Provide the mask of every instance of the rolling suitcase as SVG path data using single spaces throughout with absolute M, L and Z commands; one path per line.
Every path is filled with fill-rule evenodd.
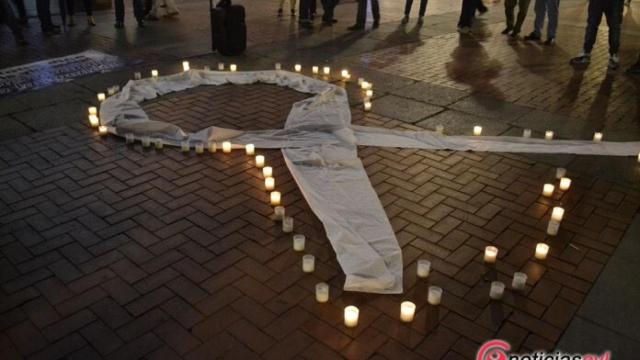
M 245 10 L 243 6 L 239 5 L 232 5 L 230 0 L 222 0 L 213 8 L 213 0 L 210 0 L 211 23 L 212 39 L 212 49 L 226 56 L 240 55 L 246 50 L 246 37 Z

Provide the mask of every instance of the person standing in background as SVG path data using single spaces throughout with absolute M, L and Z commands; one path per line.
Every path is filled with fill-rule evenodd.
M 18 12 L 18 21 L 20 25 L 24 26 L 28 26 L 28 18 L 25 5 L 23 0 L 15 0 L 13 1 Z
M 337 22 L 338 21 L 334 19 L 334 10 L 337 5 L 339 1 L 340 0 L 322 0 L 323 10 L 322 22 L 326 25 L 331 26 Z
M 312 29 L 313 25 L 310 18 L 311 16 L 311 0 L 300 0 L 299 10 L 299 14 L 298 23 L 300 28 L 308 29 Z
M 124 4 L 124 0 L 114 0 L 115 8 L 115 18 L 116 16 L 115 28 L 120 29 L 124 27 L 124 19 L 125 13 Z M 139 27 L 144 27 L 144 19 L 143 21 L 144 13 L 144 5 L 143 0 L 133 0 L 133 5 L 134 15 L 137 21 Z
M 52 22 L 50 8 L 50 0 L 36 0 L 36 5 L 37 13 L 41 26 L 42 31 L 45 36 L 55 35 L 60 33 L 60 27 Z
M 420 2 L 418 24 L 423 24 L 423 18 L 425 14 L 427 5 L 428 4 L 428 0 L 420 0 Z M 406 0 L 405 5 L 405 9 L 404 13 L 405 15 L 402 21 L 402 23 L 408 23 L 411 9 L 413 2 L 413 0 Z
M 9 0 L 0 0 L 0 23 L 5 23 L 11 30 L 18 45 L 24 46 L 28 44 L 27 43 L 23 35 L 22 30 L 19 24 L 18 19 Z
M 458 32 L 462 34 L 467 34 L 471 32 L 471 27 L 473 20 L 475 12 L 477 9 L 479 0 L 462 0 L 462 6 L 461 11 L 458 23 Z
M 355 24 L 347 29 L 351 31 L 364 30 L 365 26 L 367 14 L 367 10 L 368 2 L 371 1 L 371 9 L 374 20 L 372 27 L 375 29 L 379 27 L 380 17 L 379 4 L 378 0 L 358 0 L 358 7 L 356 19 L 356 24 Z
M 74 15 L 74 4 L 75 0 L 65 0 L 68 14 L 67 26 L 71 27 L 75 26 Z M 92 26 L 96 25 L 95 19 L 92 14 L 92 0 L 83 0 L 83 2 L 87 18 L 88 25 Z
M 530 0 L 505 0 L 505 12 L 507 27 L 502 32 L 502 34 L 509 34 L 513 38 L 517 38 L 521 30 L 522 26 L 527 14 L 530 4 Z M 517 18 L 514 25 L 514 14 L 516 6 L 518 6 L 518 13 Z
M 556 30 L 557 30 L 559 11 L 559 4 L 560 0 L 536 0 L 534 6 L 535 15 L 534 30 L 528 35 L 524 37 L 524 41 L 540 41 L 542 36 L 542 30 L 544 26 L 544 21 L 548 13 L 547 38 L 544 44 L 547 45 L 551 45 L 555 44 Z
M 296 4 L 296 0 L 289 0 L 289 1 L 291 16 L 295 16 L 296 10 L 295 12 Z M 282 17 L 283 15 L 283 8 L 285 0 L 279 0 L 279 6 L 278 13 L 278 17 Z

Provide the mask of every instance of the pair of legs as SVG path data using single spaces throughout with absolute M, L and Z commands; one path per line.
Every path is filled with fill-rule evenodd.
M 42 31 L 47 35 L 55 34 L 60 32 L 59 27 L 53 24 L 51 17 L 50 6 L 50 0 L 36 0 L 36 5 L 37 13 L 41 26 Z
M 458 28 L 464 32 L 467 32 L 471 26 L 473 21 L 473 18 L 478 7 L 479 0 L 462 0 L 462 7 L 460 16 L 458 24 Z
M 364 28 L 366 22 L 368 2 L 371 1 L 371 7 L 372 13 L 374 20 L 373 27 L 376 28 L 379 26 L 380 16 L 379 4 L 378 0 L 358 0 L 358 7 L 356 19 L 356 24 L 348 29 L 351 30 L 360 30 Z
M 25 44 L 24 35 L 23 37 L 22 31 L 15 13 L 14 13 L 12 5 L 8 2 L 11 0 L 0 0 L 0 23 L 5 23 L 9 27 L 13 34 L 17 42 L 21 44 Z
M 24 0 L 14 0 L 13 2 L 18 12 L 19 21 L 23 24 L 27 24 L 28 22 L 28 18 L 26 8 L 24 2 Z
M 428 0 L 420 0 L 419 15 L 420 18 L 424 17 L 426 10 Z M 405 9 L 404 13 L 406 18 L 408 18 L 413 4 L 413 0 L 406 0 L 405 5 Z
M 124 0 L 114 0 L 115 9 L 116 25 L 117 28 L 121 28 L 123 26 L 125 13 L 124 4 Z M 143 20 L 144 14 L 144 5 L 143 0 L 133 0 L 134 15 L 138 22 L 139 26 L 144 26 Z
M 547 41 L 555 39 L 558 22 L 559 12 L 559 4 L 560 0 L 536 0 L 534 6 L 535 15 L 534 30 L 531 35 L 536 39 L 540 39 L 542 35 L 542 31 L 544 24 L 545 17 L 548 16 L 547 35 Z
M 337 5 L 339 1 L 340 0 L 322 0 L 323 10 L 323 14 L 322 19 L 323 23 L 328 24 L 326 25 L 331 25 L 337 21 L 334 18 L 334 10 Z
M 68 19 L 68 26 L 74 26 L 75 24 L 73 17 L 75 13 L 75 0 L 64 0 L 66 5 L 66 10 L 69 16 Z M 92 0 L 83 0 L 84 7 L 89 25 L 95 26 L 95 21 L 92 15 Z
M 296 0 L 289 0 L 290 9 L 292 14 L 295 14 L 296 6 Z M 280 0 L 279 3 L 279 14 L 281 14 L 284 6 L 285 0 Z
M 513 36 L 514 36 L 520 33 L 523 23 L 526 17 L 531 0 L 505 0 L 505 12 L 507 27 L 503 33 L 511 32 Z M 516 5 L 518 7 L 518 11 L 517 18 L 514 23 L 514 14 Z
M 599 26 L 603 15 L 605 16 L 609 30 L 609 68 L 616 70 L 619 66 L 618 52 L 620 44 L 621 25 L 622 21 L 624 5 L 624 0 L 590 0 L 588 10 L 588 16 L 583 49 L 583 54 L 571 60 L 571 64 L 585 64 L 590 62 L 590 55 L 596 40 Z

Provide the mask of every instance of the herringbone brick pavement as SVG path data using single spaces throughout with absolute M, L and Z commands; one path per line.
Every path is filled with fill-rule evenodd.
M 362 147 L 359 153 L 403 248 L 405 293 L 398 296 L 342 293 L 343 276 L 321 225 L 309 209 L 288 172 L 279 151 L 262 151 L 273 170 L 288 213 L 295 217 L 295 230 L 308 236 L 307 252 L 317 256 L 316 272 L 303 274 L 300 255 L 291 249 L 291 240 L 272 219 L 260 172 L 243 152 L 184 155 L 175 149 L 147 150 L 114 137 L 100 138 L 84 126 L 59 128 L 0 144 L 0 284 L 0 354 L 2 359 L 109 358 L 113 359 L 316 358 L 409 358 L 446 359 L 472 358 L 480 342 L 496 337 L 507 339 L 518 350 L 552 349 L 638 210 L 639 191 L 572 172 L 572 190 L 549 199 L 540 196 L 541 185 L 552 178 L 553 168 L 516 155 Z M 281 127 L 292 103 L 308 96 L 269 85 L 202 87 L 155 100 L 145 107 L 153 117 L 176 122 L 190 131 L 212 124 L 245 129 Z M 527 287 L 521 294 L 508 291 L 502 302 L 489 301 L 488 288 L 493 278 L 509 283 L 513 272 L 521 270 L 530 275 Z M 558 238 L 547 239 L 544 230 L 552 205 L 561 204 L 568 210 Z M 393 128 L 413 126 L 353 109 L 354 123 Z M 361 308 L 360 326 L 352 330 L 342 326 L 342 307 L 353 303 Z M 408 326 L 398 320 L 399 303 L 408 298 L 418 305 L 416 320 Z M 425 282 L 415 277 L 415 261 L 421 257 L 432 260 L 434 271 Z M 426 289 L 432 283 L 446 289 L 441 307 L 426 304 Z M 313 291 L 319 280 L 331 284 L 331 303 L 316 304 Z M 489 243 L 500 248 L 499 263 L 488 268 L 482 261 L 482 250 Z M 544 262 L 532 257 L 536 241 L 549 240 L 552 255 Z

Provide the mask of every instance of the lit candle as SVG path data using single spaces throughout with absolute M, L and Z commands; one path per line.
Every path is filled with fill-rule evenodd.
M 97 115 L 93 114 L 91 114 L 90 116 L 89 114 L 89 118 L 90 126 L 94 128 L 95 128 L 99 126 L 99 119 Z
M 480 136 L 482 133 L 482 126 L 474 126 L 473 131 L 473 135 L 476 136 Z
M 232 149 L 232 147 L 231 142 L 227 141 L 226 141 L 222 143 L 223 154 L 224 153 L 230 153 Z
M 324 67 L 323 68 L 323 74 L 325 75 L 329 75 L 330 73 L 330 67 L 326 66 Z
M 361 87 L 363 90 L 367 90 L 372 89 L 373 84 L 369 82 L 365 81 L 363 81 L 361 85 Z
M 413 302 L 409 301 L 403 301 L 401 304 L 400 315 L 401 321 L 405 322 L 409 322 L 413 321 L 416 308 L 416 306 Z
M 436 129 L 435 127 L 436 133 L 437 133 L 441 135 L 443 135 L 444 131 L 444 126 L 442 125 L 436 125 Z
M 548 244 L 543 243 L 539 243 L 536 245 L 535 258 L 541 260 L 547 259 L 546 258 L 548 254 L 549 248 Z
M 305 248 L 305 236 L 301 234 L 295 234 L 293 237 L 293 249 L 296 251 L 303 251 Z
M 603 138 L 603 133 L 599 132 L 595 132 L 593 137 L 593 141 L 596 142 L 601 142 Z
M 188 140 L 183 140 L 185 141 L 181 141 L 181 151 L 184 152 L 189 152 L 190 150 L 190 145 Z
M 134 134 L 132 133 L 126 133 L 125 136 L 125 143 L 128 144 L 133 144 L 135 140 Z
M 270 193 L 270 202 L 272 206 L 280 205 L 281 201 L 281 193 L 277 191 L 274 191 Z
M 248 144 L 245 146 L 246 154 L 249 155 L 254 155 L 255 153 L 255 148 L 254 144 Z
M 220 63 L 217 64 L 217 67 L 219 71 L 223 71 L 225 68 L 225 64 L 220 62 Z
M 107 135 L 108 131 L 108 130 L 107 126 L 102 125 L 98 127 L 98 131 L 101 136 Z
M 556 236 L 558 233 L 560 225 L 560 221 L 550 220 L 548 224 L 547 230 L 547 234 L 552 236 Z
M 155 148 L 158 149 L 158 150 L 163 148 L 164 144 L 162 139 L 161 138 L 157 138 L 154 140 L 155 146 Z
M 523 135 L 521 135 L 525 138 L 530 138 L 532 133 L 532 130 L 530 129 L 524 129 L 523 131 Z
M 638 162 L 640 162 L 640 153 L 638 153 L 638 157 L 637 158 Z
M 287 217 L 285 216 L 282 221 L 282 231 L 285 233 L 290 233 L 293 231 L 293 227 L 294 219 L 291 217 Z
M 156 78 L 160 75 L 159 74 L 158 70 L 153 69 L 152 71 L 151 69 L 151 74 L 152 78 Z
M 487 263 L 495 263 L 497 258 L 498 252 L 498 248 L 494 246 L 487 246 L 485 249 L 484 257 L 484 261 Z
M 326 303 L 329 299 L 329 285 L 323 282 L 316 284 L 316 298 L 317 302 L 322 303 Z
M 344 80 L 348 80 L 350 78 L 350 74 L 349 74 L 348 70 L 344 69 L 341 71 L 341 75 Z
M 553 140 L 554 134 L 554 132 L 550 130 L 547 130 L 545 133 L 545 139 L 548 140 Z
M 265 163 L 265 157 L 262 155 L 256 155 L 255 159 L 256 167 L 260 168 L 264 167 Z
M 93 106 L 92 106 L 88 108 L 88 114 L 91 115 L 97 115 L 97 107 Z
M 302 66 L 299 64 L 295 64 L 294 69 L 297 72 L 301 72 Z
M 555 187 L 553 184 L 544 184 L 543 189 L 543 193 L 542 191 L 543 196 L 547 197 L 551 197 L 553 194 Z
M 317 66 L 312 66 L 312 73 L 314 74 L 318 74 L 319 72 L 319 67 Z
M 210 153 L 214 153 L 217 152 L 217 143 L 215 142 L 210 142 L 208 148 Z
M 351 305 L 344 308 L 344 322 L 345 326 L 350 327 L 356 327 L 358 324 L 359 313 L 359 309 L 355 306 Z
M 366 111 L 370 111 L 372 107 L 372 103 L 368 100 L 365 100 L 364 105 L 364 110 Z
M 142 76 L 140 72 L 134 72 L 134 80 L 139 80 L 143 77 Z
M 151 141 L 149 136 L 143 136 L 141 139 L 142 146 L 145 147 L 145 148 L 150 146 L 151 145 Z
M 282 66 L 281 63 L 275 63 L 275 70 L 281 70 Z
M 560 179 L 564 177 L 565 177 L 566 173 L 566 169 L 564 168 L 557 168 L 556 171 L 556 179 Z
M 204 150 L 204 144 L 201 142 L 197 142 L 194 147 L 197 154 L 203 154 Z
M 190 66 L 188 61 L 183 61 L 182 63 L 183 71 L 185 72 L 190 70 Z
M 560 222 L 562 221 L 565 210 L 561 207 L 555 207 L 552 209 L 551 220 L 555 221 Z
M 512 284 L 512 288 L 517 290 L 521 290 L 525 288 L 526 283 L 527 279 L 527 274 L 522 272 L 515 272 L 513 276 Z
M 421 278 L 425 278 L 429 276 L 430 271 L 431 263 L 429 260 L 421 259 L 417 261 L 417 276 Z
M 369 98 L 371 98 L 373 95 L 373 90 L 369 89 L 365 91 L 365 96 Z
M 265 188 L 267 191 L 271 191 L 274 190 L 275 186 L 275 179 L 272 177 L 268 177 L 266 178 L 265 179 Z
M 280 220 L 280 221 L 284 218 L 285 214 L 285 208 L 282 206 L 275 206 L 274 211 L 274 216 L 275 220 Z
M 443 293 L 443 289 L 439 287 L 435 286 L 430 286 L 428 289 L 428 303 L 431 305 L 439 305 L 441 302 L 442 295 Z
M 499 281 L 493 281 L 491 284 L 490 291 L 489 295 L 491 299 L 496 300 L 498 300 L 502 298 L 504 294 L 505 284 Z
M 303 256 L 302 261 L 302 268 L 303 272 L 308 273 L 312 273 L 315 269 L 315 259 L 314 255 L 313 255 L 308 254 Z
M 263 167 L 262 171 L 265 178 L 270 177 L 272 177 L 273 173 L 273 171 L 272 167 L 268 166 L 264 167 Z
M 571 183 L 571 179 L 566 177 L 562 177 L 560 180 L 560 184 L 559 186 L 560 190 L 565 191 L 567 191 L 570 187 Z
M 235 64 L 231 64 L 229 67 L 230 71 L 232 72 L 236 72 L 237 70 L 237 65 Z
M 98 93 L 97 96 L 98 101 L 102 102 L 103 101 L 107 98 L 106 97 L 105 93 Z
M 361 86 L 363 81 L 365 81 L 364 78 L 360 77 L 359 77 L 357 81 L 358 86 Z

